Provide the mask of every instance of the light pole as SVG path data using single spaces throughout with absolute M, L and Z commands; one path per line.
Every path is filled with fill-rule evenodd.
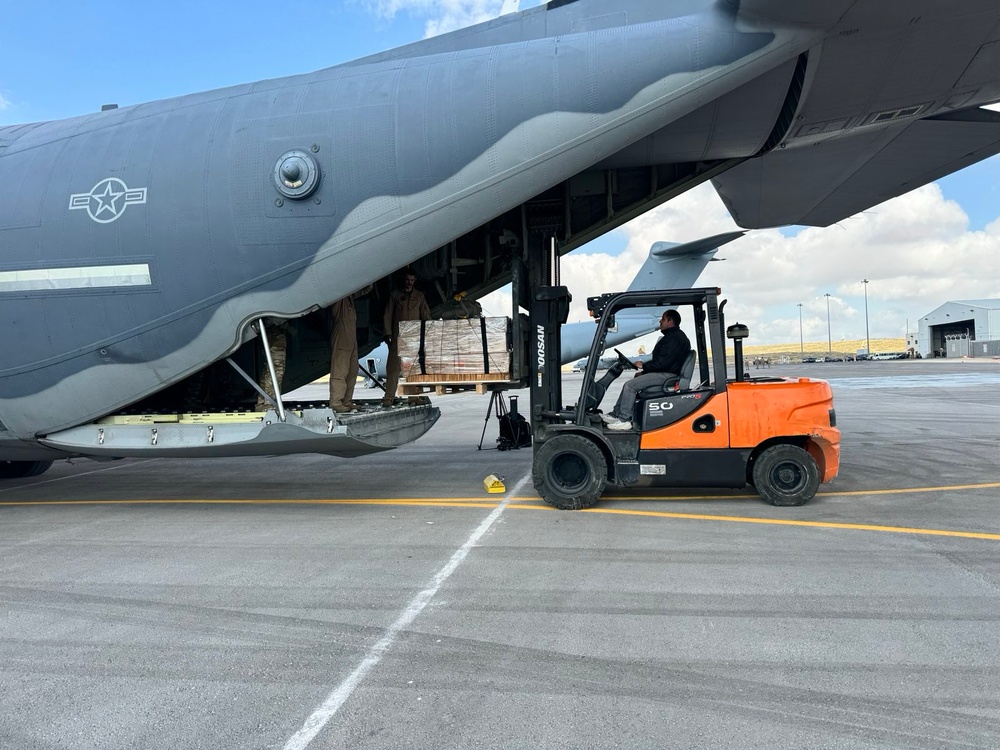
M 826 293 L 824 296 L 826 297 L 827 308 L 828 328 L 828 354 L 832 356 L 832 337 L 831 333 L 830 312 L 830 293 Z
M 868 279 L 863 279 L 864 289 L 865 307 L 866 329 L 866 351 L 869 359 L 871 355 L 870 346 L 869 321 L 868 308 L 867 291 Z
M 797 305 L 799 309 L 800 336 L 800 359 L 804 354 L 803 336 L 802 317 L 802 310 L 803 304 L 799 302 Z

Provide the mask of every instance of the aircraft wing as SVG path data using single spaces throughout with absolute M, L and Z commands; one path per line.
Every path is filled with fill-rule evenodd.
M 713 183 L 738 225 L 749 228 L 756 228 L 794 224 L 814 226 L 828 226 L 875 205 L 905 193 L 1000 152 L 1000 114 L 977 108 L 938 116 L 801 148 L 774 151 L 765 156 L 750 160 L 716 178 Z

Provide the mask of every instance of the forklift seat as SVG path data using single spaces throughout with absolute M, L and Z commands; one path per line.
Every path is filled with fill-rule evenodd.
M 696 355 L 694 350 L 690 350 L 687 355 L 682 365 L 680 374 L 666 378 L 661 384 L 647 386 L 637 393 L 637 401 L 648 398 L 656 398 L 665 396 L 676 390 L 688 390 L 693 376 Z

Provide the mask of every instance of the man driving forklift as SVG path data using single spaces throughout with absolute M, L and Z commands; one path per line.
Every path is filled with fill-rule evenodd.
M 607 488 L 650 487 L 755 488 L 765 501 L 776 506 L 798 506 L 812 499 L 821 483 L 832 481 L 838 474 L 840 447 L 832 390 L 828 382 L 802 377 L 752 377 L 744 371 L 742 341 L 750 334 L 747 325 L 726 325 L 721 290 L 713 287 L 611 293 L 588 298 L 588 308 L 598 323 L 576 405 L 564 406 L 558 355 L 560 350 L 559 329 L 568 317 L 570 295 L 564 286 L 540 286 L 532 292 L 531 315 L 534 349 L 530 358 L 533 444 L 532 480 L 535 488 L 548 504 L 567 510 L 591 507 Z M 614 414 L 629 419 L 636 429 L 612 429 L 602 421 L 601 402 L 614 380 L 636 365 L 622 354 L 600 380 L 596 377 L 598 361 L 618 311 L 641 308 L 667 309 L 664 339 L 678 335 L 674 308 L 683 307 L 691 316 L 694 344 L 674 376 L 655 375 L 657 383 L 620 398 Z M 732 341 L 735 373 L 727 373 L 726 340 Z
M 642 389 L 650 386 L 661 385 L 668 379 L 678 377 L 691 347 L 689 339 L 679 327 L 681 320 L 681 314 L 676 309 L 668 309 L 660 317 L 659 326 L 662 337 L 655 345 L 651 360 L 643 366 L 642 371 L 624 385 L 616 405 L 610 413 L 601 416 L 611 430 L 632 430 L 632 416 L 637 395 Z

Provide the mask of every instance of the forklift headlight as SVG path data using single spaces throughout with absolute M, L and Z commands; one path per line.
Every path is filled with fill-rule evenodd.
M 830 408 L 829 412 L 829 416 L 830 426 L 835 428 L 837 425 L 836 414 L 835 409 Z

